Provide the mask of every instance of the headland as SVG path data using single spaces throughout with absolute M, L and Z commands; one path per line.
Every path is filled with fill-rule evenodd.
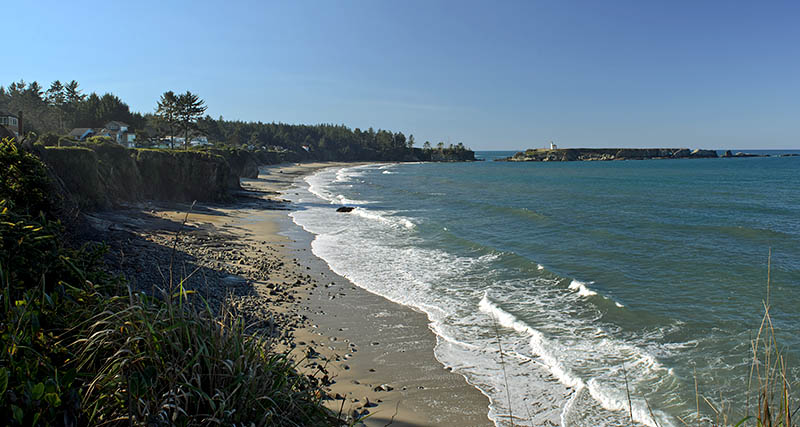
M 571 148 L 561 149 L 557 148 L 551 149 L 537 148 L 519 152 L 510 157 L 498 161 L 525 162 L 570 161 L 600 161 L 623 160 L 670 159 L 718 158 L 717 151 L 699 149 L 691 150 L 687 148 Z

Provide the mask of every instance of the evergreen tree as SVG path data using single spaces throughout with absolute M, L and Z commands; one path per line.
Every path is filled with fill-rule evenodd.
M 183 132 L 185 147 L 189 148 L 189 136 L 190 132 L 198 132 L 197 122 L 203 115 L 208 107 L 204 105 L 204 101 L 197 95 L 188 91 L 184 94 L 178 95 L 176 102 L 176 119 L 178 128 Z
M 156 114 L 159 118 L 162 126 L 158 126 L 169 131 L 170 143 L 170 148 L 174 148 L 174 130 L 177 123 L 177 115 L 178 111 L 177 102 L 177 98 L 173 91 L 168 91 L 162 94 L 157 104 Z

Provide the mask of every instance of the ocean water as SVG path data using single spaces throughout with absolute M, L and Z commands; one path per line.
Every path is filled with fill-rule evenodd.
M 768 158 L 626 161 L 615 162 L 387 164 L 325 169 L 300 181 L 285 195 L 296 203 L 292 221 L 315 235 L 311 249 L 336 272 L 368 290 L 426 313 L 437 338 L 436 357 L 490 397 L 489 416 L 499 425 L 508 425 L 511 413 L 517 425 L 544 425 L 553 419 L 562 425 L 629 425 L 631 415 L 637 424 L 667 426 L 716 417 L 704 398 L 718 408 L 724 405 L 736 416 L 745 413 L 751 362 L 751 342 L 760 325 L 766 293 L 768 255 L 771 249 L 771 316 L 789 366 L 788 376 L 795 386 L 800 378 L 800 166 L 800 157 Z M 488 159 L 509 156 L 510 152 L 481 152 L 477 156 Z M 341 204 L 356 207 L 349 215 L 334 212 Z M 695 380 L 700 396 L 700 414 L 696 408 Z

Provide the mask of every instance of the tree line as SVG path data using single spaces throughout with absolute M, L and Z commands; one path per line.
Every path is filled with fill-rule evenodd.
M 101 127 L 106 123 L 113 120 L 125 122 L 135 128 L 145 125 L 146 120 L 143 115 L 131 111 L 128 105 L 111 93 L 100 95 L 96 93 L 85 94 L 75 80 L 65 83 L 56 80 L 46 89 L 35 81 L 30 83 L 20 80 L 5 87 L 0 85 L 0 109 L 15 114 L 19 111 L 24 112 L 23 132 L 66 134 L 74 127 Z
M 279 123 L 249 122 L 204 116 L 207 107 L 199 96 L 190 92 L 179 94 L 169 91 L 163 93 L 150 113 L 133 112 L 128 105 L 112 93 L 100 95 L 96 93 L 84 94 L 76 80 L 64 84 L 57 80 L 46 89 L 37 82 L 27 83 L 21 80 L 0 88 L 0 109 L 14 113 L 24 111 L 24 133 L 65 135 L 73 128 L 97 128 L 112 120 L 125 122 L 135 131 L 137 144 L 156 147 L 174 136 L 182 136 L 186 143 L 195 135 L 204 135 L 215 145 L 256 150 L 287 150 L 305 154 L 311 158 L 322 160 L 396 160 L 415 157 L 452 156 L 462 156 L 469 152 L 461 143 L 447 146 L 442 141 L 434 145 L 425 140 L 420 150 L 414 136 L 382 129 L 363 129 L 331 124 L 302 125 Z

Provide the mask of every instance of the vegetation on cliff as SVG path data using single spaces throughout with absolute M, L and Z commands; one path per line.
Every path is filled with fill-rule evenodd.
M 164 291 L 159 298 L 132 291 L 122 279 L 111 276 L 100 261 L 104 247 L 72 248 L 64 244 L 64 229 L 51 213 L 56 195 L 51 194 L 46 167 L 35 157 L 8 140 L 0 141 L 0 164 L 4 173 L 0 182 L 0 397 L 0 418 L 10 425 L 66 425 L 109 424 L 186 425 L 202 424 L 245 425 L 316 425 L 336 423 L 319 403 L 323 395 L 314 378 L 298 374 L 286 355 L 274 352 L 269 341 L 245 332 L 245 326 L 233 316 L 215 316 L 201 298 L 185 290 L 180 281 L 152 285 Z M 78 148 L 87 158 L 107 155 L 87 148 Z

